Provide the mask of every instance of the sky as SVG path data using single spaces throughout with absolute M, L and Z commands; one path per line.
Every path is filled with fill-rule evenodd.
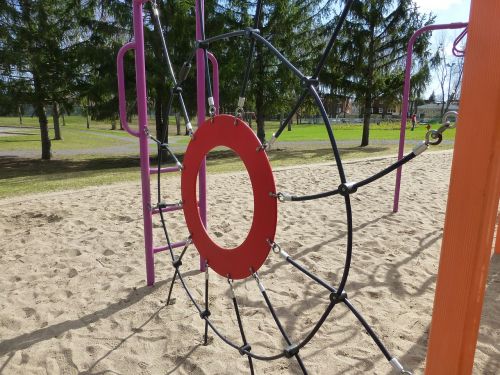
M 425 12 L 431 12 L 437 16 L 436 23 L 463 22 L 467 22 L 470 8 L 470 0 L 415 0 L 418 6 Z
M 470 9 L 470 0 L 414 0 L 423 12 L 429 13 L 430 12 L 436 16 L 435 23 L 468 22 Z M 441 40 L 443 31 L 434 33 L 432 39 L 433 45 L 432 49 L 435 50 Z M 429 96 L 433 91 L 437 91 L 438 84 L 435 78 L 434 78 L 427 91 L 425 96 Z M 448 53 L 451 54 L 451 42 L 459 32 L 451 31 L 447 31 L 445 34 L 447 39 L 450 39 L 450 47 Z

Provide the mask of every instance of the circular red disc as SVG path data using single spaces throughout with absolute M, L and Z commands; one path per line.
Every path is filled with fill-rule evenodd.
M 260 149 L 261 143 L 245 122 L 228 115 L 220 115 L 206 121 L 195 133 L 194 137 L 189 144 L 184 157 L 181 184 L 183 207 L 186 223 L 198 252 L 206 259 L 210 267 L 221 276 L 236 279 L 244 279 L 260 268 L 268 256 L 270 249 L 269 240 L 273 242 L 277 224 L 277 199 L 269 193 L 276 193 L 274 177 L 266 152 Z M 224 249 L 214 242 L 207 233 L 200 216 L 197 201 L 197 178 L 202 161 L 209 151 L 218 146 L 224 146 L 229 148 L 239 155 L 245 166 L 249 175 L 253 191 L 254 209 L 253 221 L 249 232 L 243 243 L 234 249 Z M 235 188 L 228 180 L 227 189 Z

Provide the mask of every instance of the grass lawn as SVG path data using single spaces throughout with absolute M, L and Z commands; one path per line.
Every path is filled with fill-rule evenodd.
M 110 184 L 123 181 L 139 181 L 139 168 L 138 149 L 133 138 L 123 131 L 111 131 L 109 123 L 92 123 L 90 130 L 86 129 L 85 117 L 66 117 L 66 126 L 61 127 L 63 141 L 52 141 L 55 159 L 47 162 L 32 158 L 4 156 L 0 158 L 0 198 L 42 192 L 55 191 Z M 327 140 L 325 128 L 321 125 L 298 125 L 290 132 L 284 131 L 280 140 L 287 141 L 287 149 L 280 149 L 280 142 L 276 143 L 275 148 L 268 154 L 273 167 L 332 161 L 332 150 L 326 145 L 319 146 L 303 143 L 309 141 Z M 19 129 L 24 135 L 0 136 L 0 151 L 21 151 L 25 150 L 40 151 L 39 131 L 36 119 L 24 118 L 23 127 Z M 217 150 L 210 153 L 208 160 L 208 173 L 230 172 L 243 169 L 241 160 L 230 151 Z M 376 144 L 362 148 L 355 146 L 340 146 L 342 158 L 348 159 L 391 154 L 396 156 L 397 142 L 389 142 L 385 144 Z M 361 125 L 334 124 L 335 137 L 341 141 L 359 141 L 361 137 Z M 400 136 L 396 125 L 392 124 L 372 125 L 371 140 L 397 140 Z M 120 155 L 113 155 L 102 153 L 105 148 L 128 144 L 133 151 Z M 422 125 L 413 132 L 407 131 L 407 140 L 422 140 L 426 133 Z M 0 127 L 19 127 L 17 118 L 0 118 Z M 268 137 L 278 128 L 278 122 L 266 123 Z M 176 143 L 180 144 L 189 142 L 189 137 L 178 137 Z M 432 148 L 439 150 L 453 147 L 451 143 Z M 57 154 L 58 150 L 71 150 L 71 155 Z M 452 139 L 454 132 L 446 132 L 446 139 Z

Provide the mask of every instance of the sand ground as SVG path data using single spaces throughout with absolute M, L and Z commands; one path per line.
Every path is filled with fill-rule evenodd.
M 178 283 L 174 289 L 175 304 L 165 306 L 168 285 L 173 273 L 166 253 L 156 256 L 157 282 L 154 288 L 145 286 L 140 187 L 139 182 L 0 200 L 0 374 L 248 374 L 248 361 L 215 337 L 207 347 L 202 345 L 203 323 Z M 414 374 L 423 374 L 450 171 L 451 152 L 422 155 L 405 168 L 400 214 L 391 213 L 394 175 L 361 189 L 353 196 L 354 228 L 354 252 L 351 273 L 346 289 L 353 304 L 359 309 L 393 354 Z M 342 198 L 334 197 L 310 202 L 280 204 L 277 241 L 294 259 L 333 284 L 338 283 L 345 256 L 346 217 Z M 329 320 L 301 354 L 310 374 L 394 374 L 385 359 L 351 313 L 342 305 L 335 308 Z M 278 314 L 293 341 L 297 341 L 309 331 L 326 307 L 328 294 L 272 252 L 259 273 Z M 209 232 L 221 245 L 234 246 L 244 239 L 252 217 L 252 200 L 246 172 L 209 176 Z M 500 374 L 500 258 L 492 258 L 475 364 L 474 374 Z M 284 344 L 253 279 L 235 283 L 247 336 L 255 353 L 278 353 Z M 300 194 L 330 190 L 338 185 L 338 175 L 332 165 L 309 165 L 275 171 L 278 190 Z M 210 301 L 213 321 L 227 337 L 239 343 L 239 335 L 226 280 L 212 273 Z M 182 269 L 196 299 L 202 303 L 204 275 L 197 271 L 198 258 L 195 248 L 189 248 Z M 382 158 L 347 163 L 345 167 L 349 180 L 360 180 L 389 164 L 393 159 Z M 300 374 L 295 360 L 279 360 L 274 362 L 255 362 L 256 374 Z M 168 224 L 176 241 L 187 237 L 182 213 L 168 215 Z M 179 178 L 168 175 L 164 180 L 166 200 L 180 199 Z M 163 245 L 160 224 L 155 222 L 155 242 Z

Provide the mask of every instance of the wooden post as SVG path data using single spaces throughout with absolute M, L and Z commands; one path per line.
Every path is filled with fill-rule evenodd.
M 472 0 L 465 63 L 464 76 L 447 209 L 427 356 L 426 375 L 451 374 L 458 375 L 471 374 L 473 365 L 493 239 L 493 235 L 497 214 L 500 174 L 500 46 L 500 28 L 497 23 L 500 18 L 500 2 L 496 0 Z
M 498 255 L 500 255 L 500 222 L 497 226 L 496 238 L 495 253 Z

